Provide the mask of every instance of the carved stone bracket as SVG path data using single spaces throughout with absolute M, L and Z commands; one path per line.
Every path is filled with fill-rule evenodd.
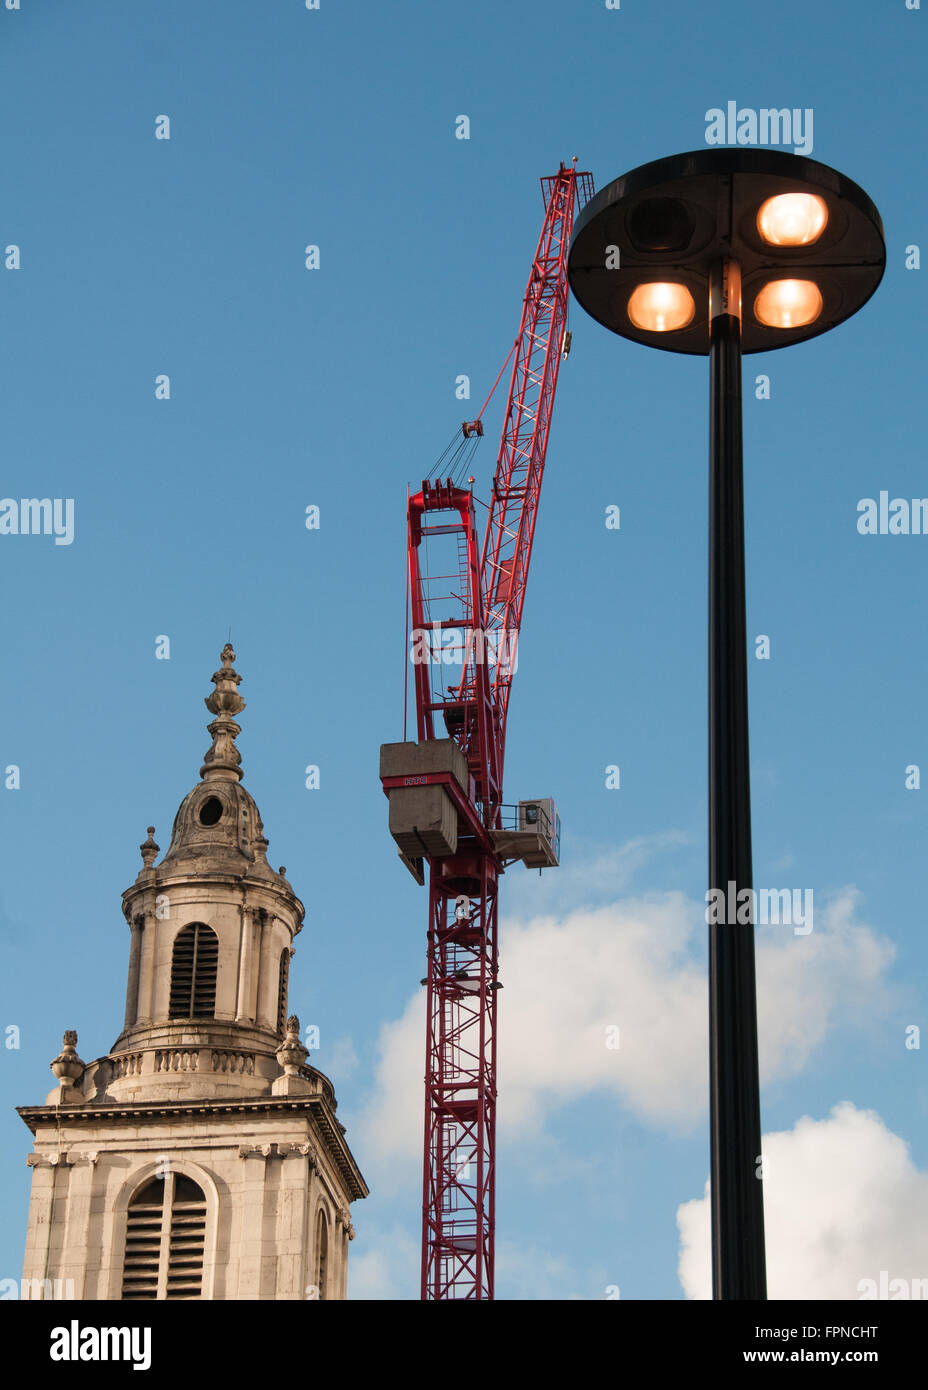
M 288 1157 L 295 1156 L 306 1158 L 311 1169 L 315 1170 L 318 1166 L 318 1152 L 311 1143 L 267 1143 L 256 1145 L 240 1145 L 239 1150 L 239 1157 L 244 1158 L 284 1159 Z
M 26 1156 L 27 1167 L 68 1167 L 88 1164 L 92 1166 L 96 1164 L 100 1154 L 96 1151 L 81 1152 L 77 1150 L 50 1154 L 31 1153 Z
M 267 1159 L 273 1156 L 273 1152 L 274 1146 L 270 1143 L 261 1145 L 241 1145 L 239 1148 L 239 1157 L 244 1158 L 262 1158 Z
M 350 1218 L 350 1210 L 346 1207 L 340 1207 L 336 1213 L 336 1223 L 344 1227 L 349 1240 L 353 1240 L 355 1236 L 355 1231 Z
M 318 1166 L 318 1154 L 314 1146 L 310 1143 L 277 1144 L 277 1155 L 282 1158 L 290 1156 L 300 1156 L 305 1157 L 311 1170 L 315 1170 Z

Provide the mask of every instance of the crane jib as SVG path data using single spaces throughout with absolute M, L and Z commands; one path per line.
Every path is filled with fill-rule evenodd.
M 494 1298 L 495 1226 L 496 1009 L 499 991 L 497 884 L 507 864 L 519 861 L 530 867 L 554 867 L 560 860 L 560 820 L 551 797 L 503 804 L 503 773 L 508 709 L 559 368 L 567 350 L 567 255 L 574 215 L 593 193 L 592 177 L 562 163 L 556 174 L 541 180 L 546 212 L 522 304 L 519 332 L 513 345 L 508 397 L 484 534 L 478 539 L 474 493 L 450 478 L 426 480 L 407 503 L 408 644 L 406 675 L 413 669 L 418 741 L 381 745 L 381 781 L 389 802 L 390 830 L 403 863 L 421 885 L 428 867 L 429 917 L 426 998 L 427 1023 L 421 1298 L 435 1300 Z M 461 450 L 476 446 L 484 427 L 479 419 L 465 423 L 448 465 L 457 476 L 463 469 Z

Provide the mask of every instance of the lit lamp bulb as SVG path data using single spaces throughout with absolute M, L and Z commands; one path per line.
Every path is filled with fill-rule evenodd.
M 790 329 L 805 326 L 815 321 L 822 311 L 823 301 L 820 289 L 814 282 L 806 280 L 782 279 L 768 282 L 758 294 L 754 303 L 754 316 L 760 323 L 773 328 Z
M 660 332 L 678 330 L 688 326 L 695 314 L 695 302 L 689 290 L 682 284 L 665 282 L 652 282 L 637 286 L 628 300 L 628 317 L 638 329 Z
M 828 209 L 822 197 L 805 193 L 791 193 L 773 196 L 762 204 L 757 215 L 757 226 L 761 236 L 769 244 L 780 246 L 804 246 L 815 242 L 820 236 L 828 220 Z

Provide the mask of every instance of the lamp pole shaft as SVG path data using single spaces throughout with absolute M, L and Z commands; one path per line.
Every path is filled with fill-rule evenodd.
M 709 728 L 709 886 L 717 893 L 709 927 L 711 1189 L 713 1298 L 729 1300 L 766 1300 L 763 1188 L 760 1175 L 761 1127 L 758 1063 L 749 759 L 741 386 L 741 270 L 735 261 L 725 258 L 713 271 L 710 287 L 710 397 Z M 744 889 L 751 890 L 738 922 L 729 916 Z

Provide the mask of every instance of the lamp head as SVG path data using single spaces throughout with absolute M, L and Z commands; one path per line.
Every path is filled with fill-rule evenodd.
M 613 181 L 591 200 L 576 220 L 567 269 L 573 294 L 590 315 L 621 336 L 676 352 L 707 355 L 710 343 L 709 275 L 722 259 L 740 266 L 743 304 L 741 343 L 744 353 L 767 351 L 817 336 L 849 318 L 873 295 L 885 269 L 885 241 L 880 215 L 864 191 L 835 170 L 802 156 L 766 149 L 719 148 L 699 150 L 646 164 Z

